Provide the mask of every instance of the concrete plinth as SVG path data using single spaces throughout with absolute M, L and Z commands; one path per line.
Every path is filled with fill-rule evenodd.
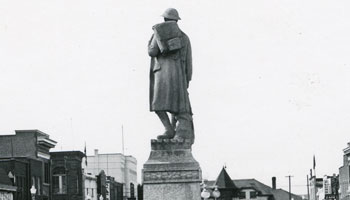
M 200 200 L 200 183 L 202 179 L 201 169 L 197 161 L 193 158 L 191 150 L 192 140 L 173 140 L 164 139 L 162 140 L 152 140 L 151 143 L 152 150 L 149 158 L 143 167 L 143 180 L 144 200 Z

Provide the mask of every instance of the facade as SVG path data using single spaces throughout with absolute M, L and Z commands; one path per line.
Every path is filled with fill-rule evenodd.
M 216 181 L 208 181 L 206 184 L 209 190 L 211 191 L 217 186 L 221 194 L 217 200 L 289 200 L 289 192 L 281 189 L 276 189 L 276 180 L 273 176 L 272 183 L 272 188 L 254 179 L 246 179 L 232 180 L 229 176 L 224 167 L 218 177 Z M 303 199 L 299 196 L 291 193 L 291 197 L 295 200 L 301 200 Z M 212 196 L 208 199 L 214 199 Z
M 311 176 L 309 180 L 310 187 L 309 188 L 310 200 L 320 200 L 320 198 L 319 197 L 322 191 L 323 185 L 323 178 L 316 178 L 315 176 Z
M 104 170 L 101 170 L 97 176 L 89 173 L 84 172 L 82 168 L 82 161 L 85 154 L 79 151 L 63 151 L 59 152 L 51 152 L 52 180 L 52 186 L 53 190 L 52 195 L 52 200 L 100 200 L 101 196 L 105 200 L 123 200 L 123 184 L 116 182 L 113 177 L 106 176 Z
M 343 152 L 344 153 L 343 158 L 343 166 L 339 168 L 339 178 L 340 196 L 340 200 L 350 200 L 350 143 L 349 141 L 347 148 L 344 149 Z
M 114 177 L 116 182 L 123 183 L 124 199 L 129 198 L 137 198 L 137 163 L 136 159 L 132 156 L 126 156 L 122 154 L 118 153 L 106 154 L 99 154 L 97 149 L 93 156 L 87 156 L 87 161 L 88 165 L 83 165 L 85 172 L 94 175 L 98 175 L 102 169 L 106 174 L 106 176 Z
M 35 198 L 39 200 L 49 200 L 51 195 L 50 164 L 50 157 L 49 150 L 55 146 L 56 142 L 50 139 L 48 135 L 38 130 L 17 130 L 15 135 L 0 135 L 0 167 L 11 178 L 13 185 L 18 188 L 14 194 L 14 200 L 26 200 L 31 198 L 30 189 L 33 185 L 36 190 Z
M 13 184 L 11 180 L 3 169 L 0 168 L 0 200 L 13 200 L 14 194 L 15 193 L 17 189 Z
M 106 200 L 123 200 L 123 184 L 116 182 L 114 178 L 109 176 L 107 177 L 106 186 L 107 184 L 106 188 L 107 192 L 106 196 L 107 196 Z
M 339 189 L 339 182 L 338 178 L 340 178 L 334 174 L 333 176 L 329 176 L 325 175 L 323 178 L 317 178 L 316 181 L 316 187 L 315 184 L 315 178 L 314 176 L 310 178 L 310 190 L 309 192 L 310 196 L 310 200 L 334 200 L 339 199 L 338 191 Z
M 66 199 L 82 200 L 84 199 L 83 188 L 83 176 L 81 164 L 82 158 L 86 155 L 79 151 L 63 151 L 61 152 L 50 152 L 51 157 L 52 179 L 52 200 L 68 200 Z
M 84 173 L 83 177 L 84 185 L 83 184 L 84 190 L 84 194 L 85 200 L 98 200 L 97 195 L 97 177 L 90 174 L 88 174 Z

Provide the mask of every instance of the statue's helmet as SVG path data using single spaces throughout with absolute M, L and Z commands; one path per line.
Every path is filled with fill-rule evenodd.
M 181 20 L 181 18 L 180 18 L 177 10 L 173 8 L 169 8 L 165 10 L 165 12 L 160 16 L 164 16 L 162 17 L 175 20 Z

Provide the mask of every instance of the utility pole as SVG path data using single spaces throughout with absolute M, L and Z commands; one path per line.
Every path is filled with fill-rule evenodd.
M 293 199 L 291 197 L 291 177 L 294 177 L 290 175 L 289 175 L 285 177 L 289 178 L 289 200 Z
M 307 174 L 307 190 L 308 200 L 310 200 L 309 186 L 309 178 Z

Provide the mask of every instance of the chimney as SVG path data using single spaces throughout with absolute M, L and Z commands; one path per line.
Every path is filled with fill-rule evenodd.
M 94 151 L 94 155 L 97 156 L 98 156 L 98 149 L 95 149 Z
M 275 191 L 276 189 L 276 177 L 272 177 L 272 187 Z

